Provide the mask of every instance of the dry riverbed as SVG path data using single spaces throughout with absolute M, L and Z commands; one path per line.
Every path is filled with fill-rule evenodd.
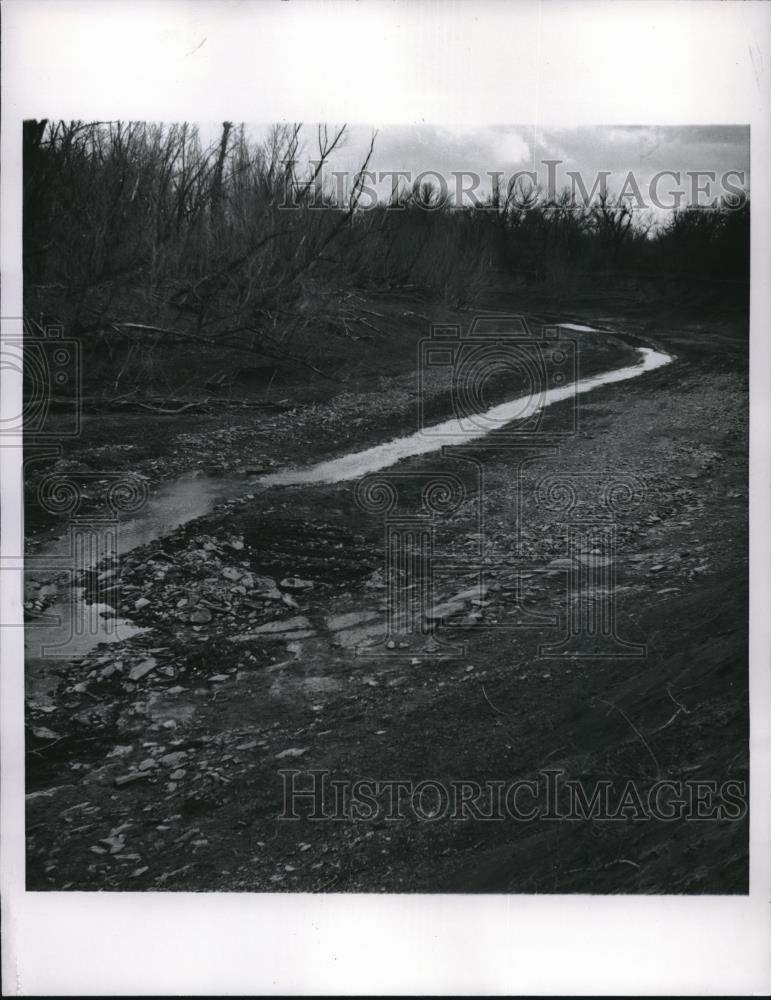
M 560 449 L 523 466 L 520 492 L 515 488 L 517 453 L 500 441 L 477 446 L 470 455 L 483 471 L 484 528 L 474 497 L 443 519 L 436 539 L 446 559 L 426 621 L 427 636 L 453 647 L 437 656 L 422 636 L 378 646 L 379 656 L 356 655 L 383 637 L 387 601 L 383 567 L 383 522 L 354 502 L 354 484 L 251 490 L 99 571 L 114 588 L 115 611 L 146 631 L 63 667 L 55 689 L 32 695 L 28 707 L 28 888 L 33 889 L 186 889 L 272 891 L 744 892 L 747 886 L 747 819 L 666 822 L 636 818 L 558 822 L 481 821 L 472 815 L 427 821 L 413 814 L 320 820 L 282 818 L 285 769 L 326 771 L 335 780 L 512 782 L 548 769 L 588 784 L 609 780 L 617 791 L 631 778 L 644 790 L 657 780 L 747 781 L 747 398 L 742 332 L 734 326 L 651 330 L 626 318 L 622 328 L 675 354 L 676 363 L 627 383 L 606 386 L 581 398 L 578 429 Z M 410 428 L 415 404 L 413 375 L 392 376 L 389 395 L 374 390 L 247 421 L 218 417 L 219 425 L 177 433 L 172 449 L 207 467 L 269 469 L 341 453 Z M 539 483 L 553 475 L 633 477 L 644 485 L 637 503 L 615 516 L 617 635 L 646 648 L 643 657 L 542 656 L 538 646 L 558 642 L 566 623 L 566 581 L 575 564 L 566 548 L 565 519 L 537 499 Z M 157 454 L 138 464 L 149 480 L 167 459 Z M 435 456 L 407 462 L 414 474 L 439 467 Z M 515 552 L 512 527 L 518 517 L 522 532 Z M 567 427 L 570 404 L 554 408 Z

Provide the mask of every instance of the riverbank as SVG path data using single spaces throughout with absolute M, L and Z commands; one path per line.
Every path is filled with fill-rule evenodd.
M 384 633 L 383 522 L 355 503 L 351 485 L 286 487 L 238 499 L 123 559 L 117 610 L 148 630 L 118 646 L 95 651 L 68 672 L 55 696 L 29 708 L 28 887 L 361 891 L 471 891 L 740 892 L 746 890 L 747 820 L 666 822 L 636 818 L 574 822 L 484 822 L 470 816 L 426 822 L 407 809 L 404 818 L 282 821 L 284 769 L 327 771 L 334 780 L 473 782 L 532 780 L 546 767 L 583 782 L 637 783 L 746 780 L 746 332 L 737 321 L 681 327 L 600 314 L 565 318 L 611 327 L 676 354 L 675 363 L 631 382 L 597 389 L 581 401 L 578 429 L 560 451 L 522 469 L 523 516 L 514 485 L 517 458 L 511 448 L 479 446 L 471 456 L 484 475 L 484 545 L 475 504 L 461 505 L 439 531 L 450 566 L 437 581 L 436 602 L 451 606 L 435 637 L 467 649 L 437 657 L 412 640 L 368 658 L 354 652 Z M 643 657 L 543 657 L 537 649 L 563 634 L 543 621 L 566 612 L 565 518 L 537 501 L 539 484 L 556 474 L 586 477 L 637 479 L 643 486 L 638 503 L 615 518 L 617 635 L 645 648 Z M 371 392 L 381 409 L 370 412 L 361 396 L 339 406 L 324 430 L 316 412 L 287 411 L 270 427 L 263 468 L 293 440 L 292 464 L 364 443 L 377 428 L 403 428 L 416 399 Z M 229 420 L 190 445 L 203 464 L 213 460 L 205 436 L 234 431 Z M 553 408 L 565 428 L 573 418 L 569 403 Z M 512 524 L 521 517 L 521 549 L 512 552 Z M 415 458 L 408 467 L 418 479 L 428 460 Z M 234 432 L 234 462 L 246 451 Z M 342 449 L 336 435 L 344 426 L 351 436 Z

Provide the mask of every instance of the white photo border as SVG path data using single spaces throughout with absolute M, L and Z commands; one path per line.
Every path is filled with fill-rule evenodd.
M 198 0 L 5 0 L 2 38 L 2 317 L 21 316 L 21 122 L 30 117 L 275 121 L 286 120 L 430 124 L 747 124 L 751 125 L 752 206 L 751 363 L 751 889 L 749 897 L 439 896 L 177 893 L 28 893 L 24 891 L 23 629 L 6 627 L 0 636 L 2 929 L 3 992 L 7 995 L 338 993 L 512 994 L 753 994 L 771 989 L 769 965 L 769 664 L 771 657 L 769 490 L 771 479 L 771 189 L 768 183 L 771 123 L 771 5 L 760 2 L 631 2 L 533 3 L 354 0 Z M 21 448 L 2 448 L 2 553 L 12 553 L 22 532 Z M 0 573 L 2 621 L 21 621 L 19 577 Z M 16 413 L 21 380 L 3 371 L 1 408 Z M 3 335 L 16 332 L 4 319 Z

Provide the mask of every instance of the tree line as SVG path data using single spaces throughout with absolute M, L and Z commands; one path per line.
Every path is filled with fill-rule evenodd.
M 345 140 L 346 127 L 276 125 L 263 140 L 250 137 L 245 128 L 225 121 L 214 140 L 205 144 L 194 124 L 42 120 L 24 124 L 24 263 L 25 307 L 29 317 L 56 319 L 74 336 L 102 338 L 144 330 L 276 357 L 293 357 L 292 348 L 329 327 L 349 331 L 366 322 L 365 314 L 345 305 L 353 292 L 403 289 L 457 306 L 471 306 L 500 275 L 543 291 L 571 291 L 589 278 L 633 276 L 732 286 L 745 292 L 749 274 L 749 200 L 738 210 L 726 204 L 679 208 L 659 225 L 607 192 L 585 206 L 566 190 L 550 197 L 519 182 L 491 194 L 484 205 L 459 209 L 428 184 L 398 189 L 391 198 L 365 211 L 360 208 L 363 181 L 376 141 L 375 135 L 344 201 L 322 185 L 324 167 Z

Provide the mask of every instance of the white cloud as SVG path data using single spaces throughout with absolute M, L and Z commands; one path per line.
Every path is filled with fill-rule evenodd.
M 496 157 L 504 165 L 521 163 L 529 160 L 531 155 L 529 144 L 524 140 L 520 134 L 512 130 L 501 131 L 494 130 L 494 153 Z

